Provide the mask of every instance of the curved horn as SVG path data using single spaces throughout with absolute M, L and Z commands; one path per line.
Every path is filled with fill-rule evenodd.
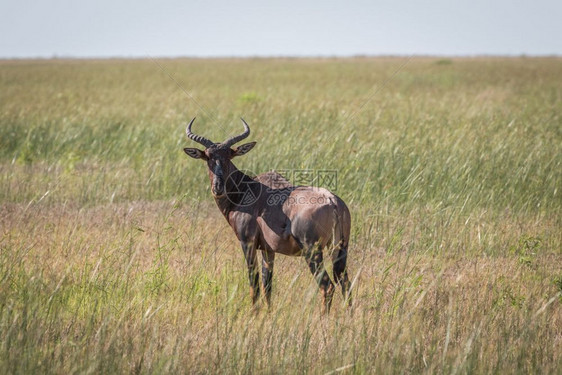
M 250 129 L 248 125 L 242 117 L 241 120 L 243 122 L 245 130 L 242 134 L 235 136 L 229 138 L 221 144 L 225 147 L 229 147 L 242 140 L 248 137 L 250 133 Z
M 188 138 L 194 141 L 199 143 L 207 148 L 208 148 L 214 145 L 215 144 L 211 141 L 201 136 L 195 134 L 191 132 L 191 127 L 194 121 L 195 121 L 195 117 L 194 117 L 189 124 L 186 129 L 186 134 Z

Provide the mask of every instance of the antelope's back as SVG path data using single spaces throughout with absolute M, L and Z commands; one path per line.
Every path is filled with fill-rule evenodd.
M 278 173 L 274 171 L 270 171 L 259 175 L 254 178 L 257 181 L 263 184 L 271 189 L 281 189 L 288 188 L 293 186 L 285 177 Z
M 347 246 L 349 240 L 351 220 L 349 209 L 341 198 L 324 188 L 305 186 L 294 186 L 282 175 L 274 171 L 270 171 L 257 176 L 255 180 L 268 187 L 268 194 L 273 195 L 268 198 L 279 198 L 277 199 L 267 199 L 268 204 L 274 205 L 279 204 L 280 214 L 289 220 L 291 233 L 300 243 L 310 245 L 318 242 L 321 246 L 327 246 L 341 241 L 343 246 Z

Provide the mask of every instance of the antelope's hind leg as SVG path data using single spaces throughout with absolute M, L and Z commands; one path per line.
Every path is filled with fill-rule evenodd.
M 351 284 L 349 280 L 347 269 L 347 246 L 338 246 L 333 253 L 332 257 L 334 281 L 341 286 L 342 294 L 344 299 L 347 303 L 350 308 L 352 305 L 351 289 Z
M 308 248 L 310 249 L 304 253 L 305 258 L 310 270 L 314 276 L 318 284 L 322 294 L 323 300 L 323 306 L 322 313 L 324 314 L 329 312 L 331 305 L 334 290 L 334 286 L 323 264 L 323 256 L 322 249 L 316 244 Z

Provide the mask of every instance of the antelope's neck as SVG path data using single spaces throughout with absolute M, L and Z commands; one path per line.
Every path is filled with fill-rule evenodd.
M 215 203 L 216 201 L 217 206 L 223 215 L 228 221 L 228 216 L 230 212 L 231 212 L 233 208 L 231 203 L 227 196 L 224 196 L 219 198 L 215 197 L 214 196 Z
M 253 202 L 247 198 L 254 196 L 253 192 L 251 191 L 252 185 L 256 183 L 252 178 L 234 167 L 234 170 L 228 174 L 228 176 L 225 182 L 225 196 L 219 198 L 215 197 L 215 201 L 219 209 L 228 221 L 230 212 L 234 211 L 238 209 L 252 204 Z

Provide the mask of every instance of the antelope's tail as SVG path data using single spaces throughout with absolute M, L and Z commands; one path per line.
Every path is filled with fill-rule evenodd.
M 332 241 L 334 249 L 338 249 L 344 246 L 345 242 L 343 222 L 340 217 L 338 209 L 337 203 L 332 200 L 331 201 L 333 212 L 334 219 Z M 339 231 L 339 239 L 337 235 Z

